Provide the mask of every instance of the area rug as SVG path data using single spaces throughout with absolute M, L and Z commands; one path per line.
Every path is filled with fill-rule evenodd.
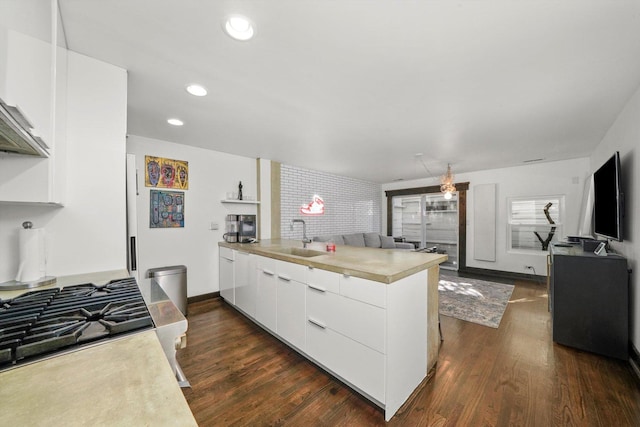
M 498 327 L 514 288 L 512 285 L 459 277 L 449 276 L 441 274 L 438 287 L 439 293 L 439 314 L 444 315 L 494 328 Z

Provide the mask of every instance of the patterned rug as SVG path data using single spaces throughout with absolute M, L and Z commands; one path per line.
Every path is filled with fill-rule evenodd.
M 459 277 L 448 276 L 441 274 L 439 282 L 439 314 L 444 315 L 494 328 L 498 327 L 514 288 L 512 285 Z

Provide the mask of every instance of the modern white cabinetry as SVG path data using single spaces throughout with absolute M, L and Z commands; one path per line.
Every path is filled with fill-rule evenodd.
M 8 155 L 0 155 L 0 202 L 61 205 L 65 202 L 67 153 L 66 145 L 67 111 L 67 49 L 56 46 L 56 40 L 51 42 L 38 39 L 4 27 L 0 27 L 0 97 L 4 103 L 19 110 L 31 126 L 33 135 L 38 136 L 46 145 L 47 158 L 12 154 Z
M 248 253 L 239 251 L 235 251 L 234 272 L 235 305 L 249 316 L 255 319 L 256 303 L 256 270 L 255 263 L 256 257 Z
M 261 256 L 235 251 L 235 305 L 243 312 L 314 362 L 343 380 L 385 410 L 385 419 L 389 420 L 425 378 L 432 362 L 428 360 L 427 343 L 430 338 L 427 325 L 428 289 L 433 287 L 429 280 L 437 282 L 438 272 L 437 265 L 389 283 L 384 283 Z M 250 274 L 253 263 L 257 275 L 256 286 L 251 286 Z M 224 259 L 221 254 L 221 272 Z M 221 290 L 227 286 L 221 283 Z
M 273 332 L 277 332 L 277 291 L 276 260 L 269 258 L 260 256 L 256 256 L 257 274 L 257 287 L 256 310 L 256 320 Z
M 383 308 L 327 290 L 322 290 L 320 286 L 307 287 L 307 352 L 314 359 L 377 401 L 384 402 L 385 366 L 385 328 L 386 316 Z M 371 289 L 378 288 L 384 293 L 386 285 L 361 279 L 361 284 L 371 285 Z M 343 287 L 340 282 L 341 292 Z
M 220 247 L 219 258 L 219 280 L 220 294 L 229 304 L 235 305 L 234 274 L 234 251 L 228 248 Z
M 277 306 L 277 331 L 278 335 L 298 349 L 304 351 L 306 346 L 305 329 L 305 291 L 306 287 L 305 280 L 307 267 L 301 265 L 281 261 L 277 261 L 277 297 L 278 301 Z
M 23 117 L 29 121 L 32 135 L 40 137 L 46 145 L 50 145 L 52 137 L 52 116 L 53 94 L 52 85 L 53 65 L 52 44 L 13 30 L 0 27 L 0 97 L 6 105 L 17 108 Z

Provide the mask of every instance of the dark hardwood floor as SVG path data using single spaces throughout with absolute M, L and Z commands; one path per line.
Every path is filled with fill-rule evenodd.
M 396 426 L 640 426 L 640 382 L 627 363 L 564 347 L 552 343 L 545 285 L 517 280 L 515 289 L 499 328 L 494 329 L 443 316 L 441 321 L 444 338 L 435 374 L 397 413 L 388 424 Z M 373 426 L 385 424 L 383 411 L 293 351 L 218 298 L 189 305 L 188 348 L 178 351 L 178 359 L 192 387 L 183 391 L 199 426 L 289 425 L 294 426 Z

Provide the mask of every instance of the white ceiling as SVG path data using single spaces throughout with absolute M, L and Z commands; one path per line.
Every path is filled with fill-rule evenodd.
M 429 177 L 422 162 L 433 175 L 442 175 L 450 162 L 455 173 L 518 165 L 533 158 L 548 161 L 588 156 L 600 141 L 640 83 L 640 1 L 608 0 L 549 1 L 269 0 L 229 1 L 195 0 L 59 0 L 69 49 L 126 68 L 129 74 L 128 133 L 250 157 L 259 157 L 307 168 L 378 182 Z M 222 33 L 222 19 L 233 12 L 247 15 L 256 23 L 257 32 L 250 42 L 237 42 Z M 209 96 L 199 99 L 186 93 L 183 87 L 194 81 L 209 89 Z M 186 124 L 178 129 L 165 123 L 168 117 L 180 117 Z

